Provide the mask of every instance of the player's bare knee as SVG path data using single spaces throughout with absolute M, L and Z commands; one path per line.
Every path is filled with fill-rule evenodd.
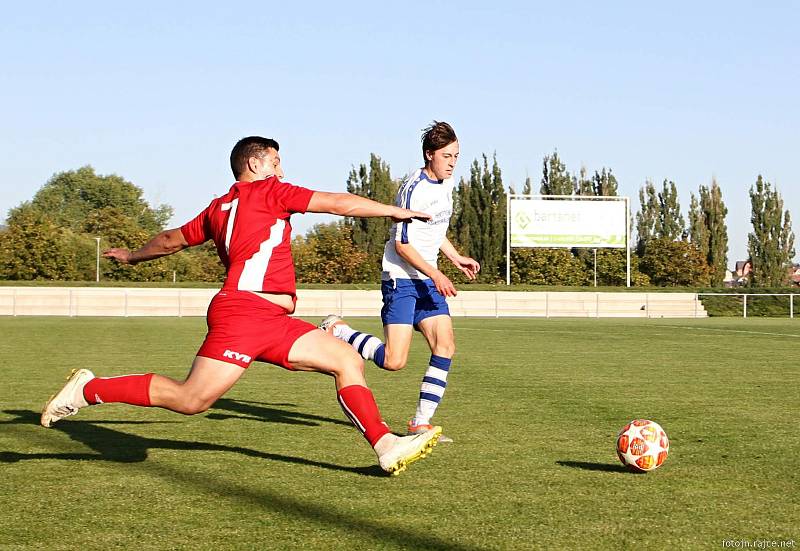
M 342 375 L 347 374 L 364 374 L 364 361 L 354 350 L 351 354 L 346 354 L 337 359 L 337 360 L 334 372 Z
M 398 371 L 404 368 L 407 362 L 406 358 L 400 357 L 396 357 L 389 355 L 385 357 L 383 367 L 385 370 L 392 371 Z
M 200 397 L 191 396 L 183 400 L 179 407 L 179 412 L 185 415 L 195 415 L 207 411 L 214 402 Z

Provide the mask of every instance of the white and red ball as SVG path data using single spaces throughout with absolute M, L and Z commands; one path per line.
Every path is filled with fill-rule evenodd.
M 627 424 L 617 435 L 616 450 L 619 458 L 624 465 L 637 472 L 645 472 L 654 470 L 662 465 L 667 458 L 669 451 L 669 440 L 663 428 L 656 422 L 644 419 L 636 419 Z

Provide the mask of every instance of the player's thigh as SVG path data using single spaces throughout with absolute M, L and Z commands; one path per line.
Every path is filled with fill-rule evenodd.
M 291 369 L 299 371 L 311 371 L 324 373 L 336 376 L 346 375 L 349 380 L 353 378 L 360 379 L 360 383 L 351 382 L 350 384 L 365 384 L 363 378 L 363 360 L 351 346 L 327 333 L 322 331 L 311 331 L 297 338 L 289 351 L 288 359 Z
M 244 367 L 219 360 L 201 356 L 197 356 L 194 361 L 190 372 L 182 385 L 184 393 L 193 399 L 210 404 L 226 393 L 241 377 L 245 371 Z
M 384 368 L 390 370 L 398 370 L 403 368 L 406 364 L 413 335 L 413 326 L 409 324 L 389 324 L 384 326 L 385 352 Z
M 449 315 L 436 315 L 424 319 L 419 322 L 417 326 L 420 331 L 426 339 L 430 347 L 433 354 L 445 357 L 452 357 L 455 351 L 455 343 L 452 319 Z

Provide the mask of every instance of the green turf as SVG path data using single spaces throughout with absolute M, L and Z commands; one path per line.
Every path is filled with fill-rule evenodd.
M 72 368 L 88 367 L 103 375 L 153 371 L 182 378 L 204 333 L 203 319 L 0 318 L 0 351 L 4 375 L 0 390 L 0 549 L 667 549 L 723 549 L 723 541 L 794 540 L 800 546 L 798 405 L 800 401 L 800 321 L 784 319 L 627 320 L 455 319 L 458 349 L 446 397 L 437 419 L 456 443 L 439 445 L 431 456 L 396 478 L 383 476 L 370 449 L 341 413 L 329 378 L 255 364 L 235 388 L 207 413 L 188 418 L 161 410 L 111 404 L 87 409 L 47 430 L 37 425 L 40 406 Z M 671 454 L 663 468 L 645 475 L 630 474 L 619 466 L 614 451 L 615 434 L 629 420 L 640 416 L 657 420 L 671 437 Z M 407 370 L 388 374 L 368 365 L 368 380 L 390 426 L 400 428 L 412 411 L 428 352 L 417 335 Z M 359 319 L 353 323 L 366 331 L 381 331 L 377 319 Z

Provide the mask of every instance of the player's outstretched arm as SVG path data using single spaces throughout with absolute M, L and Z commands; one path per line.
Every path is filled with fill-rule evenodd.
M 326 213 L 350 217 L 390 217 L 396 222 L 414 219 L 426 220 L 430 219 L 430 215 L 422 212 L 413 211 L 392 205 L 383 204 L 354 194 L 322 192 L 313 192 L 313 194 L 307 208 L 307 212 Z
M 445 238 L 440 248 L 440 250 L 461 272 L 465 274 L 468 279 L 474 280 L 480 270 L 480 264 L 472 258 L 461 255 L 447 238 Z
M 154 259 L 176 253 L 189 246 L 180 229 L 170 229 L 162 232 L 156 235 L 142 247 L 132 252 L 127 249 L 121 248 L 112 248 L 103 252 L 103 257 L 113 259 L 123 264 L 135 264 L 145 261 Z

